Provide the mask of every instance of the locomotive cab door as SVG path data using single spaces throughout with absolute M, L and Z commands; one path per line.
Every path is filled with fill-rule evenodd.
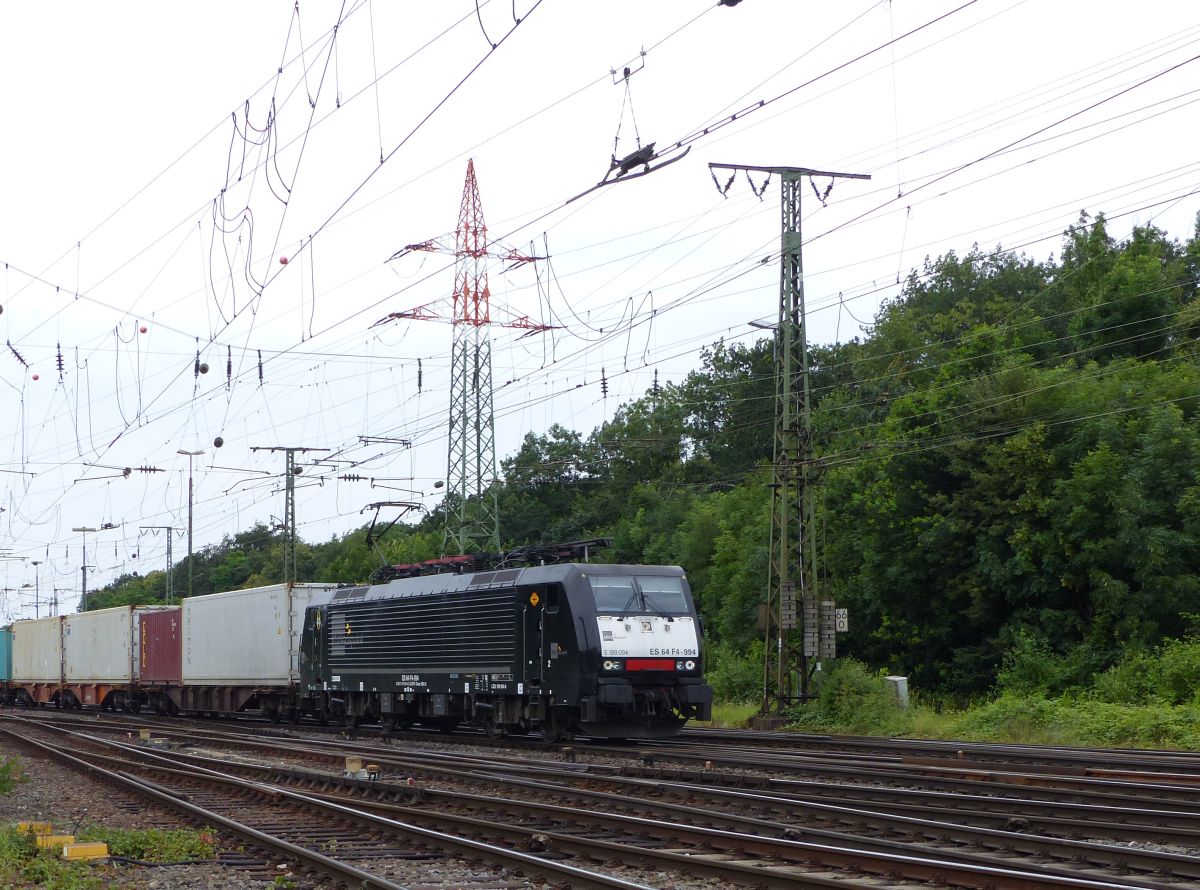
M 543 589 L 539 587 L 518 587 L 518 598 L 522 608 L 523 672 L 523 679 L 527 692 L 534 694 L 541 688 L 543 673 L 544 604 Z

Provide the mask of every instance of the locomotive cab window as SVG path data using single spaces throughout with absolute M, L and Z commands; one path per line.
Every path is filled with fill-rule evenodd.
M 673 615 L 688 613 L 687 603 L 681 578 L 668 576 L 638 576 L 637 582 L 643 596 L 645 609 L 650 612 Z
M 621 615 L 632 612 L 646 612 L 662 615 L 685 615 L 689 613 L 688 604 L 682 578 L 677 576 L 591 576 L 589 580 L 592 588 L 597 613 Z
M 596 607 L 597 613 L 622 613 L 628 610 L 641 610 L 638 596 L 632 577 L 612 576 L 590 576 L 590 580 Z
M 545 611 L 552 614 L 559 612 L 560 602 L 560 587 L 556 584 L 549 584 L 545 590 Z

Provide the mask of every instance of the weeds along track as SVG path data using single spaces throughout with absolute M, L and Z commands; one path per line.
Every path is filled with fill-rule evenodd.
M 919 786 L 922 773 L 883 772 L 896 783 L 892 788 L 876 779 L 840 782 L 795 778 L 794 771 L 761 764 L 737 770 L 672 762 L 669 747 L 648 751 L 572 746 L 526 755 L 495 746 L 485 749 L 298 736 L 283 738 L 244 728 L 178 726 L 148 744 L 130 739 L 128 725 L 79 718 L 31 723 L 59 736 L 54 746 L 70 757 L 89 758 L 176 795 L 235 794 L 239 816 L 260 805 L 282 823 L 263 822 L 295 845 L 310 834 L 318 852 L 351 851 L 358 861 L 395 861 L 394 847 L 414 856 L 500 856 L 502 850 L 519 857 L 496 867 L 574 886 L 715 886 L 1200 887 L 1200 859 L 1191 853 L 1199 832 L 1198 817 L 1184 809 L 1161 809 L 1136 781 L 1113 782 L 1092 794 L 1113 793 L 1108 803 L 1052 800 L 1056 787 L 1037 786 L 1046 799 L 1009 795 L 1007 783 L 992 783 L 987 794 Z M 551 877 L 546 865 L 568 865 L 610 884 Z M 343 776 L 347 755 L 375 765 L 371 780 Z M 435 844 L 434 837 L 487 846 L 490 852 L 454 853 L 449 841 Z

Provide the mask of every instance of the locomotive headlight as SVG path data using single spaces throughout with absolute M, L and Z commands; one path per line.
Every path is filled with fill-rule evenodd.
M 674 664 L 677 671 L 681 671 L 684 670 L 684 661 L 678 661 Z
M 692 660 L 687 660 L 684 664 L 685 669 L 689 671 L 694 670 L 697 664 Z
M 618 660 L 605 660 L 602 665 L 604 670 L 609 671 L 617 671 L 622 669 L 622 663 Z

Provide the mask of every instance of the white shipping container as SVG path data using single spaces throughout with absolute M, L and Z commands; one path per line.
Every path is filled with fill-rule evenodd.
M 183 599 L 183 681 L 186 685 L 279 686 L 298 681 L 299 642 L 307 605 L 325 600 L 328 591 L 336 590 L 335 584 L 305 584 L 289 587 L 279 584 Z
M 41 619 L 16 621 L 13 625 L 13 681 L 20 682 L 60 683 L 62 679 L 62 645 L 61 616 Z
M 123 606 L 68 615 L 63 618 L 63 657 L 66 681 L 70 683 L 130 683 L 133 679 L 133 606 Z

